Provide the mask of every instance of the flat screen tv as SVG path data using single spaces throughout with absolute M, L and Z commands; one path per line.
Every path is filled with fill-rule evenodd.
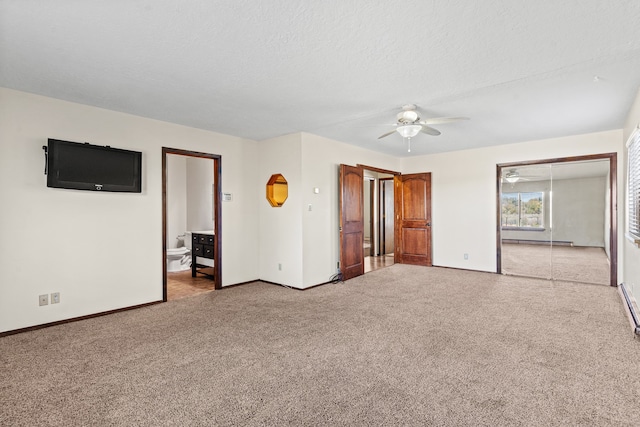
M 47 187 L 97 191 L 141 193 L 141 152 L 94 145 L 87 143 L 79 143 L 48 138 L 46 171 L 47 175 Z

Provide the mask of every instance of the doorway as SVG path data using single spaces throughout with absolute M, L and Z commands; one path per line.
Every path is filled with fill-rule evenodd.
M 615 153 L 497 165 L 497 273 L 502 274 L 542 278 L 550 280 L 568 281 L 616 286 L 617 278 L 616 174 L 617 157 Z
M 354 166 L 340 165 L 339 171 L 340 251 L 339 267 L 344 281 L 365 273 L 365 192 L 365 188 L 369 189 L 371 185 L 364 185 L 364 170 L 387 174 L 393 177 L 392 189 L 393 193 L 393 251 L 393 263 L 400 263 L 431 266 L 431 175 L 427 173 L 401 175 L 397 172 L 361 165 Z M 381 229 L 384 225 L 381 220 L 376 227 L 378 237 L 373 240 L 375 254 L 387 258 L 386 254 L 380 252 L 384 244 L 386 252 L 391 250 L 389 243 L 383 244 L 381 238 L 383 234 L 390 239 L 388 230 L 383 233 Z M 381 218 L 383 208 L 379 202 L 375 211 Z M 391 204 L 386 202 L 385 206 L 388 212 Z M 379 200 L 384 197 L 377 196 Z
M 162 189 L 163 301 L 175 299 L 221 288 L 221 156 L 213 154 L 163 147 L 162 152 Z M 174 252 L 177 248 L 178 253 L 186 253 L 177 261 L 168 260 L 167 256 L 168 248 Z M 209 239 L 203 244 L 192 239 L 205 237 Z M 212 249 L 205 254 L 201 249 L 206 246 Z M 172 271 L 168 271 L 170 263 Z
M 363 168 L 363 176 L 364 240 L 363 248 L 364 262 L 364 272 L 366 273 L 390 266 L 394 264 L 393 253 L 394 228 L 393 223 L 394 218 L 393 175 L 386 173 Z

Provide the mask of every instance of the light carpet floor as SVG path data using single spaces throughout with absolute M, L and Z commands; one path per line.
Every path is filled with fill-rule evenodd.
M 587 425 L 640 426 L 640 341 L 633 336 L 615 288 L 514 277 L 483 273 L 397 264 L 342 283 L 326 285 L 302 292 L 259 282 L 120 313 L 0 338 L 0 426 L 159 426 L 368 425 L 448 425 L 452 426 Z
M 604 249 L 595 247 L 581 247 L 515 244 L 502 243 L 502 273 L 509 274 L 558 280 L 607 285 L 610 285 L 610 264 Z

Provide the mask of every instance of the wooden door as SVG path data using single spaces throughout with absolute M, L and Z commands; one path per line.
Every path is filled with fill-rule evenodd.
M 395 243 L 394 262 L 399 263 L 432 266 L 431 249 L 431 173 L 420 173 L 418 174 L 401 175 L 394 178 L 395 188 L 394 196 L 396 221 L 395 226 Z
M 340 165 L 339 183 L 340 191 L 339 205 L 340 213 L 340 268 L 345 280 L 364 274 L 364 258 L 363 254 L 364 232 L 364 208 L 363 185 L 363 172 L 362 168 L 345 165 Z

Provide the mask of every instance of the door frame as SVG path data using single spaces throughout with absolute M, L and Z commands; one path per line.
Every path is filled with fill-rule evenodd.
M 370 242 L 369 255 L 367 256 L 375 256 L 376 254 L 375 250 L 376 246 L 374 237 L 376 236 L 374 224 L 375 223 L 374 218 L 375 202 L 374 204 L 375 196 L 375 179 L 368 179 L 368 176 L 367 179 L 369 183 L 368 187 L 369 195 L 369 206 L 368 206 L 370 222 L 369 227 Z
M 209 159 L 213 159 L 213 164 L 214 192 L 213 196 L 214 212 L 214 221 L 213 225 L 214 233 L 214 263 L 215 267 L 214 272 L 214 289 L 221 289 L 222 285 L 222 261 L 221 251 L 222 247 L 221 224 L 221 199 L 222 189 L 221 185 L 222 169 L 221 165 L 222 159 L 221 155 L 200 152 L 166 147 L 162 147 L 162 248 L 163 282 L 162 286 L 163 298 L 163 302 L 167 302 L 167 268 L 166 257 L 167 247 L 166 243 L 167 233 L 167 156 L 168 154 Z
M 379 178 L 378 181 L 379 187 L 378 191 L 379 209 L 379 223 L 380 227 L 379 236 L 379 249 L 380 255 L 386 255 L 387 248 L 386 247 L 386 216 L 384 212 L 386 204 L 385 198 L 386 196 L 385 182 L 391 182 L 393 189 L 394 178 Z M 395 214 L 392 219 L 394 224 L 393 228 L 395 234 Z M 395 191 L 394 196 L 395 198 Z
M 358 167 L 364 170 L 365 169 L 370 171 L 375 172 L 393 175 L 401 175 L 401 173 L 400 172 L 384 169 L 371 166 L 362 164 L 356 164 L 356 167 Z
M 608 153 L 537 160 L 496 164 L 496 224 L 497 274 L 502 274 L 502 249 L 501 226 L 501 186 L 502 169 L 524 166 L 575 162 L 595 160 L 609 160 L 609 217 L 610 222 L 609 226 L 610 280 L 610 286 L 617 287 L 617 269 L 618 260 L 617 249 L 618 245 L 617 240 L 618 235 L 617 230 L 617 152 Z
M 392 180 L 396 176 L 401 175 L 401 172 L 385 169 L 367 165 L 361 164 L 356 164 L 356 166 L 364 170 L 391 175 L 394 176 L 391 178 L 379 178 L 378 181 L 387 180 Z M 378 250 L 379 254 L 383 254 L 382 247 L 382 240 L 381 233 L 378 233 L 378 241 L 379 239 Z M 379 215 L 378 216 L 379 224 L 381 224 L 380 210 L 381 209 L 377 209 Z M 381 204 L 378 197 L 378 208 L 379 208 Z M 394 219 L 394 234 L 395 232 L 395 217 Z M 379 197 L 379 190 L 378 195 Z

